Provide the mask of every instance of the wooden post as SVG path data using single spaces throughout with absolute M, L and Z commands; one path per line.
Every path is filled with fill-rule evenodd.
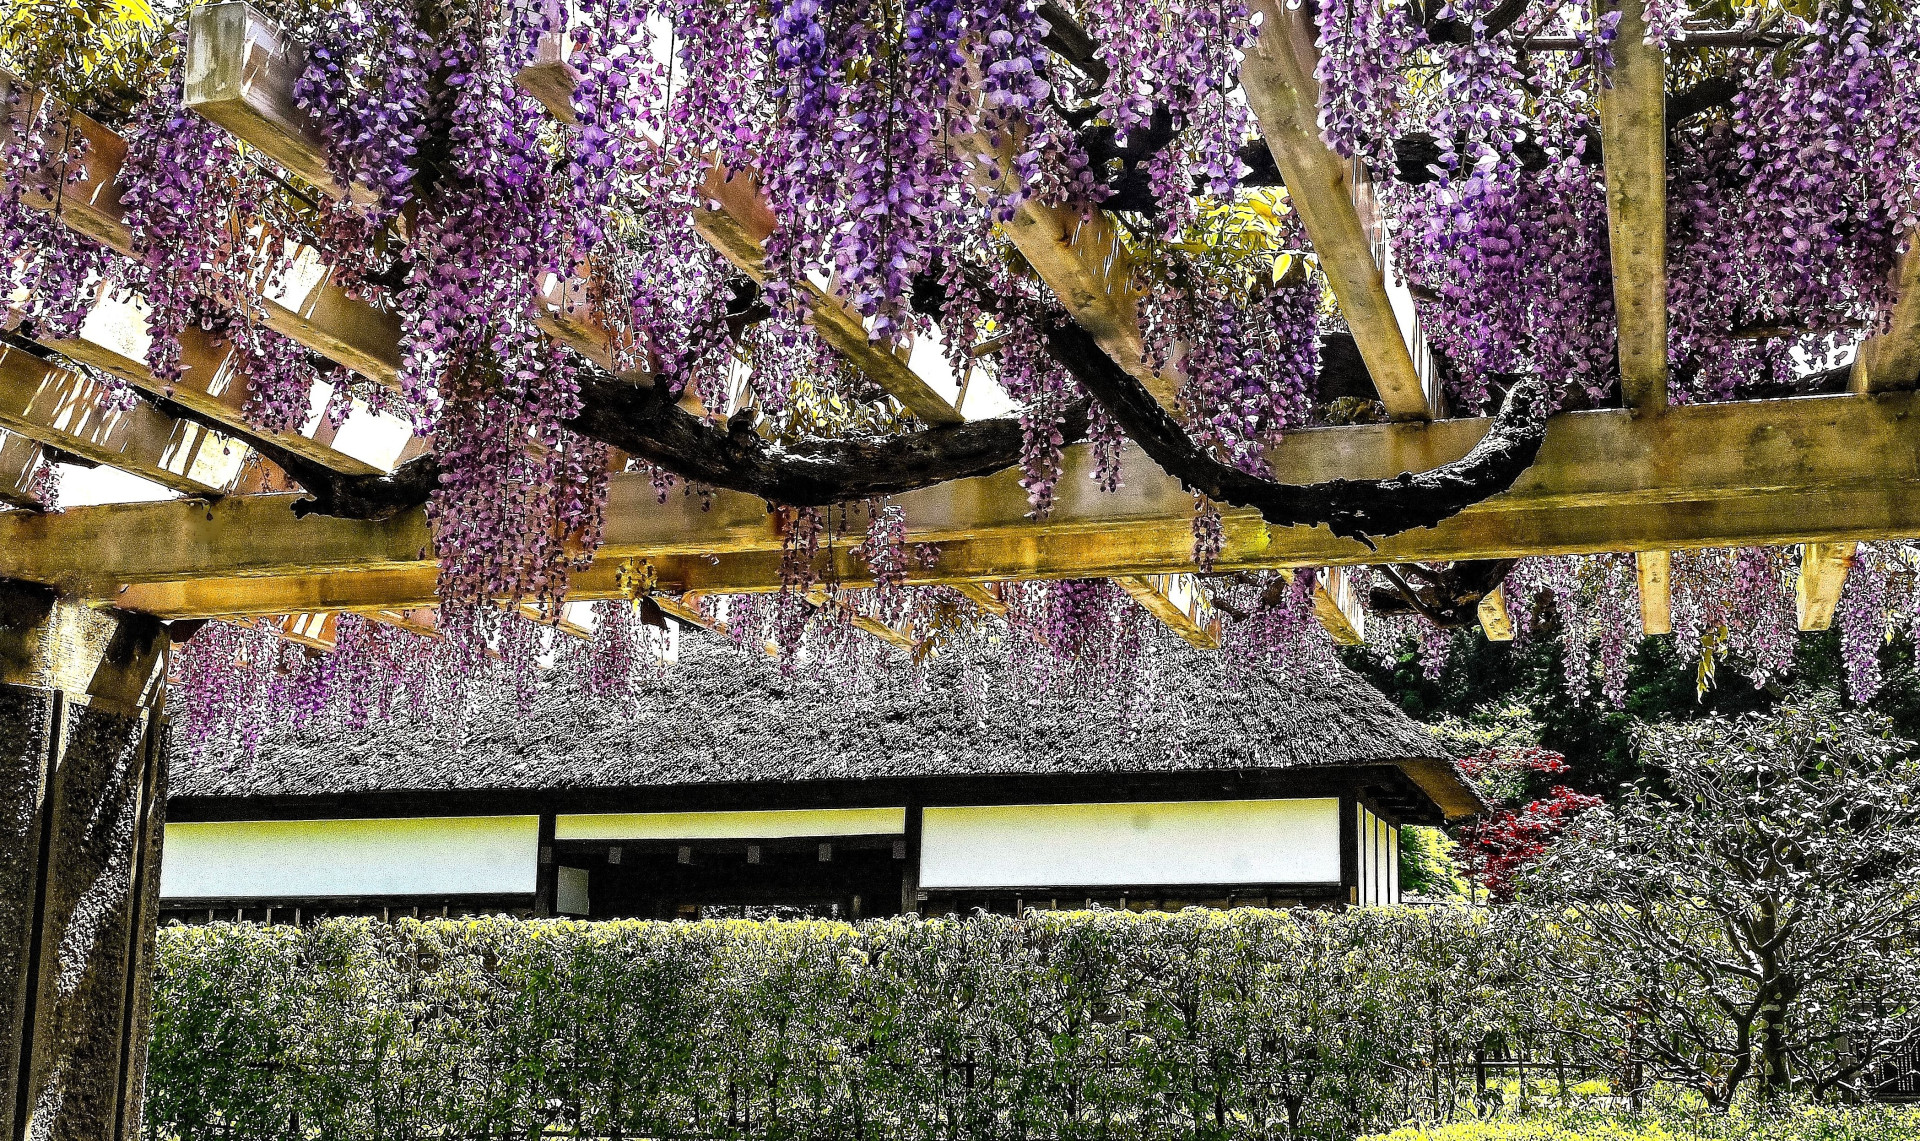
M 1667 206 L 1666 202 L 1665 51 L 1646 42 L 1645 0 L 1619 0 L 1620 21 L 1612 48 L 1614 64 L 1599 100 L 1608 199 L 1610 244 L 1619 332 L 1618 351 L 1626 406 L 1645 413 L 1662 412 L 1668 405 L 1668 332 L 1666 257 Z
M 555 915 L 558 881 L 558 864 L 555 846 L 556 816 L 552 813 L 541 813 L 538 824 L 536 884 L 533 911 L 534 917 L 551 917 Z
M 162 713 L 168 637 L 164 625 L 151 617 L 85 609 L 34 586 L 0 583 L 0 1118 L 13 1138 L 129 1141 L 139 1135 L 166 780 Z
M 1796 581 L 1796 612 L 1799 629 L 1805 632 L 1830 629 L 1836 608 L 1858 549 L 1856 542 L 1834 543 L 1807 543 L 1801 545 L 1801 565 Z
M 923 808 L 918 805 L 908 805 L 905 810 L 905 844 L 906 848 L 901 877 L 901 901 L 900 914 L 919 914 L 918 894 L 920 875 L 921 847 L 924 818 Z
M 1346 793 L 1339 796 L 1340 892 L 1340 903 L 1344 905 L 1356 905 L 1360 904 L 1359 836 L 1358 821 L 1359 801 L 1353 793 Z
M 1643 635 L 1671 634 L 1671 551 L 1640 551 L 1636 556 L 1636 570 Z

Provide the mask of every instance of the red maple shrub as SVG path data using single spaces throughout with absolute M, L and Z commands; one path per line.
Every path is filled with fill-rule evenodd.
M 1457 837 L 1461 862 L 1467 875 L 1495 901 L 1510 902 L 1514 897 L 1516 876 L 1537 861 L 1574 818 L 1602 803 L 1601 797 L 1580 793 L 1562 784 L 1552 783 L 1543 795 L 1528 796 L 1528 790 L 1537 788 L 1544 780 L 1570 771 L 1564 755 L 1538 747 L 1495 746 L 1461 760 L 1460 767 L 1495 809 L 1466 826 Z

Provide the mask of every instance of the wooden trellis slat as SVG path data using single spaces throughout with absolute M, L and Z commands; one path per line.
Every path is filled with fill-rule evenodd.
M 1428 529 L 1382 538 L 1376 551 L 1318 528 L 1268 528 L 1251 511 L 1223 511 L 1227 542 L 1217 568 L 1231 570 L 1902 537 L 1920 533 L 1920 459 L 1909 438 L 1920 395 L 1892 394 L 1683 406 L 1655 418 L 1606 409 L 1556 416 L 1536 464 L 1507 492 Z M 420 510 L 374 522 L 291 516 L 289 496 L 235 496 L 212 505 L 127 504 L 77 509 L 55 518 L 0 518 L 0 576 L 60 584 L 79 594 L 172 617 L 419 605 L 433 600 L 430 532 Z M 1126 485 L 1116 494 L 1097 491 L 1089 449 L 1069 448 L 1056 507 L 1046 522 L 1032 521 L 1017 470 L 957 481 L 900 496 L 911 543 L 937 546 L 935 565 L 909 571 L 910 583 L 1057 577 L 1191 572 L 1191 496 L 1129 446 Z M 604 546 L 594 567 L 576 576 L 571 598 L 622 597 L 617 567 L 624 559 L 650 559 L 664 588 L 724 592 L 778 588 L 783 538 L 760 501 L 722 492 L 705 511 L 689 496 L 658 503 L 645 475 L 614 476 Z M 1269 457 L 1282 479 L 1381 478 L 1458 457 L 1487 429 L 1485 419 L 1360 426 L 1291 432 Z M 821 562 L 828 581 L 870 582 L 865 564 L 838 547 Z
M 1359 211 L 1360 199 L 1370 196 L 1355 165 L 1329 148 L 1319 132 L 1319 86 L 1314 74 L 1318 61 L 1313 10 L 1272 0 L 1255 0 L 1252 9 L 1261 21 L 1256 41 L 1248 48 L 1240 72 L 1241 82 L 1288 190 L 1289 200 L 1299 213 L 1381 399 L 1394 419 L 1426 419 L 1435 414 L 1440 402 L 1430 361 L 1408 300 L 1396 311 L 1383 261 Z
M 840 596 L 826 584 L 817 584 L 806 591 L 808 601 L 821 608 L 833 608 L 847 615 L 854 627 L 869 635 L 910 651 L 916 648 L 916 642 L 908 632 L 896 628 L 868 615 L 860 613 L 849 600 Z
M 304 612 L 265 616 L 233 616 L 222 619 L 237 625 L 266 631 L 285 641 L 323 652 L 331 652 L 337 648 L 338 634 L 338 612 Z
M 368 199 L 366 188 L 340 185 L 327 169 L 323 142 L 316 124 L 295 106 L 291 89 L 304 67 L 304 50 L 274 22 L 241 0 L 196 8 L 189 22 L 186 106 L 301 175 L 330 197 Z M 809 319 L 825 340 L 919 417 L 931 423 L 954 423 L 962 419 L 951 405 L 900 356 L 870 342 L 861 318 L 846 302 L 809 282 L 801 284 L 814 307 Z M 600 322 L 592 304 L 598 283 L 578 273 L 565 281 L 550 277 L 541 299 L 539 323 L 550 336 L 610 371 L 645 383 L 648 377 L 638 348 Z M 764 278 L 764 239 L 773 229 L 773 217 L 748 179 L 728 179 L 718 170 L 710 172 L 706 193 L 723 208 L 701 211 L 695 226 L 712 245 L 756 280 Z M 522 74 L 531 92 L 564 121 L 571 121 L 570 95 L 575 77 L 558 54 L 555 37 L 542 37 L 542 58 Z
M 1920 380 L 1920 229 L 1906 235 L 1906 250 L 1897 261 L 1893 273 L 1892 288 L 1895 299 L 1886 331 L 1870 336 L 1858 349 L 1849 379 L 1849 390 L 1860 394 L 1913 388 Z
M 1364 643 L 1366 610 L 1350 569 L 1345 566 L 1326 566 L 1320 568 L 1313 590 L 1313 605 L 1317 619 L 1337 644 L 1357 645 Z
M 0 505 L 27 510 L 42 510 L 45 506 L 31 486 L 46 456 L 45 450 L 39 442 L 17 434 L 0 430 Z
M 247 427 L 239 412 L 248 397 L 247 386 L 230 370 L 231 345 L 217 344 L 198 329 L 188 329 L 181 337 L 186 374 L 171 391 L 154 380 L 144 361 L 150 338 L 141 301 L 122 299 L 103 290 L 77 337 L 65 340 L 39 332 L 40 342 L 56 352 L 110 372 L 149 393 L 166 395 L 197 413 L 236 429 Z M 19 172 L 28 188 L 22 199 L 30 206 L 57 212 L 64 223 L 125 255 L 132 245 L 119 200 L 118 174 L 125 157 L 125 145 L 118 135 L 83 115 L 58 109 L 52 113 L 67 116 L 76 135 L 86 141 L 86 155 L 73 180 L 61 186 L 61 172 Z M 265 301 L 264 323 L 355 369 L 367 356 L 357 344 L 371 336 L 364 322 L 345 319 L 354 305 L 316 269 L 309 250 L 275 297 Z M 276 440 L 304 457 L 345 474 L 373 474 L 384 469 L 328 448 L 329 428 L 318 427 L 312 437 L 291 433 L 275 435 Z M 11 112 L 22 122 L 38 111 L 41 97 L 0 71 L 0 100 L 20 92 Z
M 1119 577 L 1114 580 L 1147 611 L 1192 645 L 1202 649 L 1219 649 L 1221 621 L 1210 605 L 1204 589 L 1192 574 L 1172 575 L 1132 575 Z
M 1083 211 L 1050 206 L 1029 197 L 1000 228 L 1077 323 L 1090 334 L 1121 368 L 1137 379 L 1163 404 L 1172 407 L 1180 384 L 1174 367 L 1156 371 L 1148 360 L 1137 308 L 1140 290 L 1135 280 L 1135 265 L 1112 218 L 1097 206 Z M 1019 180 L 1010 160 L 1016 149 L 1011 138 L 996 140 L 975 136 L 965 141 L 979 182 L 1004 191 L 1018 188 Z M 997 182 L 989 178 L 990 166 L 1002 175 Z
M 378 474 L 392 469 L 407 445 L 412 429 L 397 419 L 357 406 L 338 429 L 323 416 L 314 416 L 297 432 L 268 432 L 248 423 L 243 413 L 251 392 L 248 382 L 236 372 L 233 343 L 192 325 L 179 333 L 181 377 L 170 387 L 155 378 L 146 361 L 152 343 L 144 303 L 102 289 L 75 338 L 63 339 L 41 333 L 37 339 L 46 348 L 119 377 L 150 396 L 163 397 L 214 422 L 267 439 L 330 470 L 349 475 Z M 338 446 L 343 438 L 357 440 L 351 453 Z
M 797 284 L 807 297 L 808 320 L 824 341 L 922 420 L 933 424 L 962 422 L 963 418 L 947 398 L 909 366 L 905 355 L 870 341 L 863 318 L 844 299 L 808 280 Z M 715 249 L 756 282 L 766 281 L 764 242 L 776 226 L 776 219 L 750 173 L 733 174 L 716 165 L 708 170 L 702 194 L 718 208 L 696 210 L 694 228 Z M 558 122 L 577 126 L 571 98 L 580 76 L 566 61 L 570 41 L 564 33 L 545 33 L 538 40 L 535 61 L 516 74 L 516 84 L 543 104 Z
M 1514 630 L 1504 593 L 1504 586 L 1499 586 L 1483 597 L 1477 608 L 1479 623 L 1486 639 L 1496 642 L 1508 642 L 1514 639 Z
M 960 593 L 974 602 L 984 612 L 998 616 L 1003 616 L 1009 611 L 1009 606 L 1000 594 L 998 582 L 960 582 L 954 584 L 954 588 Z
M 1795 588 L 1797 621 L 1801 631 L 1825 630 L 1830 627 L 1850 570 L 1857 554 L 1858 543 L 1849 541 L 1836 543 L 1808 543 L 1801 546 L 1801 562 Z
M 1655 413 L 1668 406 L 1668 360 L 1665 52 L 1646 42 L 1645 0 L 1621 0 L 1621 18 L 1611 48 L 1614 64 L 1599 98 L 1622 389 L 1628 407 Z
M 399 362 L 399 319 L 346 296 L 315 251 L 303 248 L 294 259 L 294 268 L 257 298 L 263 323 L 334 361 L 382 383 L 393 383 Z M 23 200 L 30 207 L 55 212 L 70 227 L 121 253 L 130 254 L 131 238 L 120 196 L 119 175 L 126 156 L 126 144 L 117 133 L 85 115 L 50 99 L 53 116 L 70 125 L 74 138 L 85 142 L 85 157 L 76 170 L 29 172 Z M 0 71 L 0 102 L 9 106 L 18 123 L 30 122 L 40 111 L 44 96 Z
M 231 487 L 249 450 L 196 424 L 180 421 L 141 401 L 125 411 L 109 411 L 101 406 L 106 386 L 78 371 L 38 359 L 17 348 L 0 345 L 0 427 L 97 463 L 108 465 L 189 495 L 222 494 Z
M 1641 623 L 1643 635 L 1671 634 L 1671 552 L 1666 550 L 1647 550 L 1636 554 L 1636 573 Z
M 296 40 L 282 34 L 277 24 L 245 2 L 231 1 L 195 7 L 189 18 L 183 98 L 184 106 L 294 172 L 329 197 L 369 199 L 366 189 L 339 184 L 328 170 L 318 125 L 296 107 L 292 88 L 304 68 L 304 52 Z M 593 319 L 588 281 L 553 279 L 538 300 L 540 323 L 548 334 L 604 368 L 644 382 L 647 374 L 624 363 L 620 340 Z M 397 366 L 381 372 L 362 372 L 389 384 L 396 378 Z M 398 320 L 392 322 L 392 361 L 398 366 Z M 316 344 L 317 351 L 340 360 Z

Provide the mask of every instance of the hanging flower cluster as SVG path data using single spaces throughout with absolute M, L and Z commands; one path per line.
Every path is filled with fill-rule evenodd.
M 1681 135 L 1670 179 L 1674 398 L 1725 401 L 1747 385 L 1792 382 L 1807 361 L 1827 359 L 1888 319 L 1893 262 L 1920 222 L 1920 12 L 1877 18 L 1866 0 L 1840 0 L 1808 27 L 1805 45 L 1771 62 L 1749 51 L 1732 113 Z
M 549 629 L 515 616 L 504 621 L 492 645 L 425 636 L 350 614 L 337 617 L 335 648 L 323 653 L 283 638 L 267 626 L 212 622 L 174 654 L 172 692 L 181 744 L 197 755 L 239 765 L 251 757 L 267 731 L 280 724 L 360 729 L 402 714 L 415 719 L 459 723 L 473 704 L 512 701 L 528 709 L 540 657 L 548 649 Z
M 136 293 L 146 304 L 151 342 L 146 361 L 155 381 L 169 391 L 183 376 L 183 337 L 191 327 L 233 343 L 232 363 L 250 392 L 242 411 L 252 424 L 269 431 L 295 431 L 309 418 L 320 374 L 304 348 L 261 324 L 260 293 L 272 291 L 292 266 L 293 252 L 272 178 L 225 132 L 183 109 L 179 66 L 139 109 L 126 129 L 127 152 L 120 176 L 133 257 L 116 272 L 116 287 Z
M 1237 93 L 1237 56 L 1253 39 L 1252 18 L 1243 0 L 1089 0 L 1085 7 L 1087 29 L 1099 44 L 1099 56 L 1111 73 L 1094 100 L 1102 117 L 1116 128 L 1116 141 L 1123 145 L 1136 135 L 1161 129 L 1172 132 L 1172 139 L 1149 158 L 1146 170 L 1155 199 L 1161 204 L 1160 233 L 1170 239 L 1199 215 L 1194 188 L 1216 198 L 1230 198 L 1241 172 L 1239 149 L 1252 133 L 1246 102 Z
M 58 199 L 72 182 L 82 177 L 87 148 L 51 100 L 41 99 L 30 107 L 28 93 L 19 85 L 0 77 L 0 113 L 0 244 L 9 254 L 0 264 L 0 288 L 32 321 L 43 322 L 56 336 L 74 336 L 93 301 L 98 283 L 110 270 L 113 260 L 107 250 L 62 223 L 53 213 L 28 205 L 27 197 Z

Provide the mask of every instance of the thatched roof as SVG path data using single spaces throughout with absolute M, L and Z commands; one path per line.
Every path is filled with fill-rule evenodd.
M 541 792 L 995 777 L 1217 773 L 1396 765 L 1449 817 L 1473 811 L 1472 795 L 1451 766 L 1448 749 L 1359 676 L 1338 667 L 1318 677 L 1247 675 L 1229 671 L 1219 655 L 1182 649 L 1165 657 L 1152 690 L 1124 710 L 1120 698 L 1039 694 L 1019 666 L 990 671 L 984 698 L 977 673 L 963 686 L 958 663 L 937 659 L 922 686 L 855 692 L 802 674 L 786 675 L 766 660 L 706 641 L 683 639 L 681 660 L 629 702 L 592 697 L 562 674 L 543 683 L 530 716 L 509 705 L 477 710 L 464 724 L 404 719 L 355 731 L 309 729 L 269 733 L 252 759 L 181 756 L 173 765 L 173 798 L 308 798 L 380 793 Z

